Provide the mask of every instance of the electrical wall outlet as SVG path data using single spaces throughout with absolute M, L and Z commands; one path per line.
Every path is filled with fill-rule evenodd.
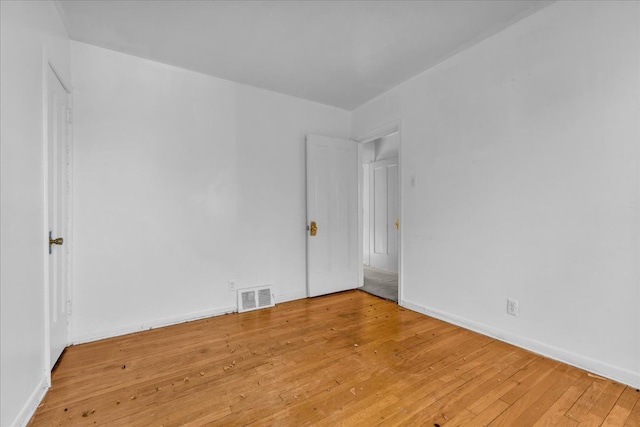
M 235 281 L 231 280 L 229 280 L 228 283 L 228 289 L 231 293 L 232 292 L 236 290 L 236 285 Z
M 514 299 L 507 298 L 507 314 L 514 316 L 518 316 L 519 312 L 518 307 L 518 301 Z

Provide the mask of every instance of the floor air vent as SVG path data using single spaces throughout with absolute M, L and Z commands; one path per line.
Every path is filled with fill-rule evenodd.
M 242 289 L 238 290 L 238 312 L 244 312 L 269 307 L 273 307 L 275 304 L 271 286 L 264 286 L 266 287 L 261 287 Z

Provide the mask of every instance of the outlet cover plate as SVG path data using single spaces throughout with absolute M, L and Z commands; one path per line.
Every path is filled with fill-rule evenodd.
M 519 313 L 518 300 L 507 298 L 507 314 L 514 316 L 518 316 Z

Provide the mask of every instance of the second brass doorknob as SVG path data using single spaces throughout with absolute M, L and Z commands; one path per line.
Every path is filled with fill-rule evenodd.
M 58 245 L 62 245 L 64 240 L 63 239 L 62 237 L 60 237 L 53 239 L 54 238 L 49 238 L 49 245 L 54 245 L 52 244 Z

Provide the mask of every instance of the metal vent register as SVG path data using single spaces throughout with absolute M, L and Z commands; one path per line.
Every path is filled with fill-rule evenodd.
M 238 290 L 238 312 L 244 312 L 269 307 L 273 307 L 275 304 L 271 286 L 242 289 Z

